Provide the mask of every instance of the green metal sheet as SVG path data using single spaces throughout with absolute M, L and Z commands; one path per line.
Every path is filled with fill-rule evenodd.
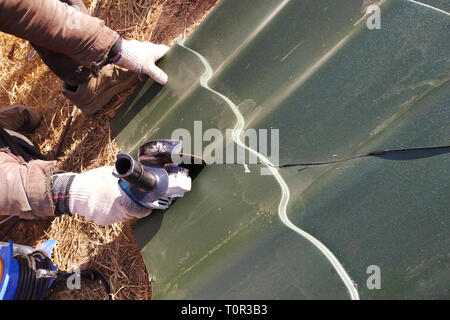
M 185 128 L 194 135 L 194 121 L 202 121 L 203 133 L 209 128 L 234 129 L 241 114 L 245 128 L 279 129 L 279 164 L 339 159 L 375 150 L 444 145 L 450 141 L 450 21 L 448 1 L 381 1 L 381 29 L 368 29 L 366 10 L 374 1 L 327 0 L 317 1 L 223 0 L 183 45 L 179 41 L 159 64 L 169 74 L 169 83 L 162 88 L 150 80 L 142 85 L 126 106 L 120 109 L 112 124 L 118 142 L 124 150 L 135 155 L 139 146 L 148 140 L 170 138 L 176 128 Z M 192 190 L 165 212 L 155 212 L 135 224 L 134 232 L 153 283 L 153 298 L 158 299 L 345 299 L 349 298 L 388 299 L 450 298 L 450 176 L 450 153 L 445 151 L 419 151 L 360 159 L 299 171 L 295 168 L 278 169 L 277 175 L 260 175 L 262 165 L 250 165 L 248 174 L 241 165 L 209 165 L 194 180 Z M 370 266 L 380 267 L 381 289 L 367 287 L 372 275 Z

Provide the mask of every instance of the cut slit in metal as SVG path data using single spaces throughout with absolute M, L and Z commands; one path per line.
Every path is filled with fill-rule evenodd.
M 359 158 L 377 156 L 382 156 L 388 154 L 418 151 L 435 151 L 448 149 L 448 151 L 443 151 L 442 153 L 446 152 L 450 152 L 450 145 L 446 145 L 442 146 L 418 147 L 412 148 L 390 149 L 386 150 L 374 151 L 364 154 L 357 155 L 350 157 L 342 159 L 327 161 L 317 162 L 303 163 L 299 163 L 287 164 L 276 166 L 271 165 L 272 167 L 277 168 L 284 168 L 300 166 L 303 167 L 317 166 L 338 163 L 347 161 Z M 297 171 L 303 170 L 307 168 L 302 168 Z

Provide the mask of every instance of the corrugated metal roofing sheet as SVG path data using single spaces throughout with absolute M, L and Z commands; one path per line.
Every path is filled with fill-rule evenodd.
M 129 104 L 121 109 L 113 122 L 118 141 L 125 151 L 136 154 L 138 147 L 147 140 L 170 138 L 176 128 L 185 128 L 194 134 L 194 121 L 202 121 L 203 133 L 209 128 L 233 129 L 240 120 L 244 128 L 279 129 L 279 164 L 336 159 L 375 150 L 448 144 L 450 135 L 450 42 L 448 1 L 428 1 L 427 5 L 414 1 L 387 0 L 376 3 L 381 9 L 381 29 L 368 29 L 366 10 L 374 1 L 341 0 L 303 1 L 253 0 L 229 1 L 223 0 L 185 43 L 175 45 L 160 64 L 169 76 L 169 83 L 162 88 L 150 80 L 140 88 Z M 193 184 L 193 189 L 164 213 L 158 212 L 136 223 L 134 231 L 153 282 L 153 298 L 231 299 L 314 298 L 448 298 L 450 285 L 449 153 L 442 152 L 416 152 L 359 159 L 297 172 L 297 168 L 279 169 L 279 176 L 260 174 L 261 165 L 250 165 L 248 174 L 241 165 L 212 165 L 203 170 Z M 378 266 L 381 273 L 381 289 L 371 288 L 373 269 Z

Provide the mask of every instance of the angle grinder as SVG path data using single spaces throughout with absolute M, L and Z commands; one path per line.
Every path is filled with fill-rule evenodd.
M 147 208 L 164 210 L 170 207 L 170 206 L 175 199 L 183 197 L 184 193 L 191 190 L 192 176 L 196 176 L 201 169 L 206 165 L 204 161 L 191 155 L 185 155 L 181 153 L 182 145 L 182 141 L 178 140 L 154 140 L 146 143 L 139 148 L 137 162 L 131 155 L 123 153 L 117 155 L 114 167 L 113 175 L 119 179 L 119 184 L 123 191 L 133 200 L 137 203 Z

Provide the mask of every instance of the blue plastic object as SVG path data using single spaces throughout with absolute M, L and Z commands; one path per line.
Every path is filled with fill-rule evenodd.
M 20 271 L 18 262 L 13 258 L 13 245 L 12 241 L 9 241 L 9 245 L 0 247 L 0 257 L 3 262 L 3 273 L 2 278 L 0 284 L 0 300 L 13 300 L 17 287 L 19 278 Z
M 58 242 L 57 240 L 48 240 L 38 245 L 36 248 L 38 250 L 44 251 L 47 255 L 49 257 L 51 257 L 52 253 L 52 252 L 54 248 Z M 55 267 L 52 263 L 52 267 Z
M 144 207 L 149 208 L 151 207 L 147 204 L 141 201 L 140 201 L 135 197 L 134 196 L 130 189 L 130 184 L 127 182 L 121 179 L 118 181 L 120 188 L 136 203 Z
M 3 273 L 0 280 L 0 300 L 13 300 L 16 292 L 19 281 L 20 269 L 19 264 L 17 260 L 13 258 L 14 254 L 14 248 L 13 243 L 10 239 L 8 245 L 0 245 L 0 258 L 3 263 Z M 49 257 L 51 256 L 53 249 L 58 242 L 55 240 L 48 240 L 38 245 L 36 249 L 44 251 Z M 51 270 L 56 270 L 58 268 L 51 263 Z M 51 285 L 52 281 L 48 284 Z

